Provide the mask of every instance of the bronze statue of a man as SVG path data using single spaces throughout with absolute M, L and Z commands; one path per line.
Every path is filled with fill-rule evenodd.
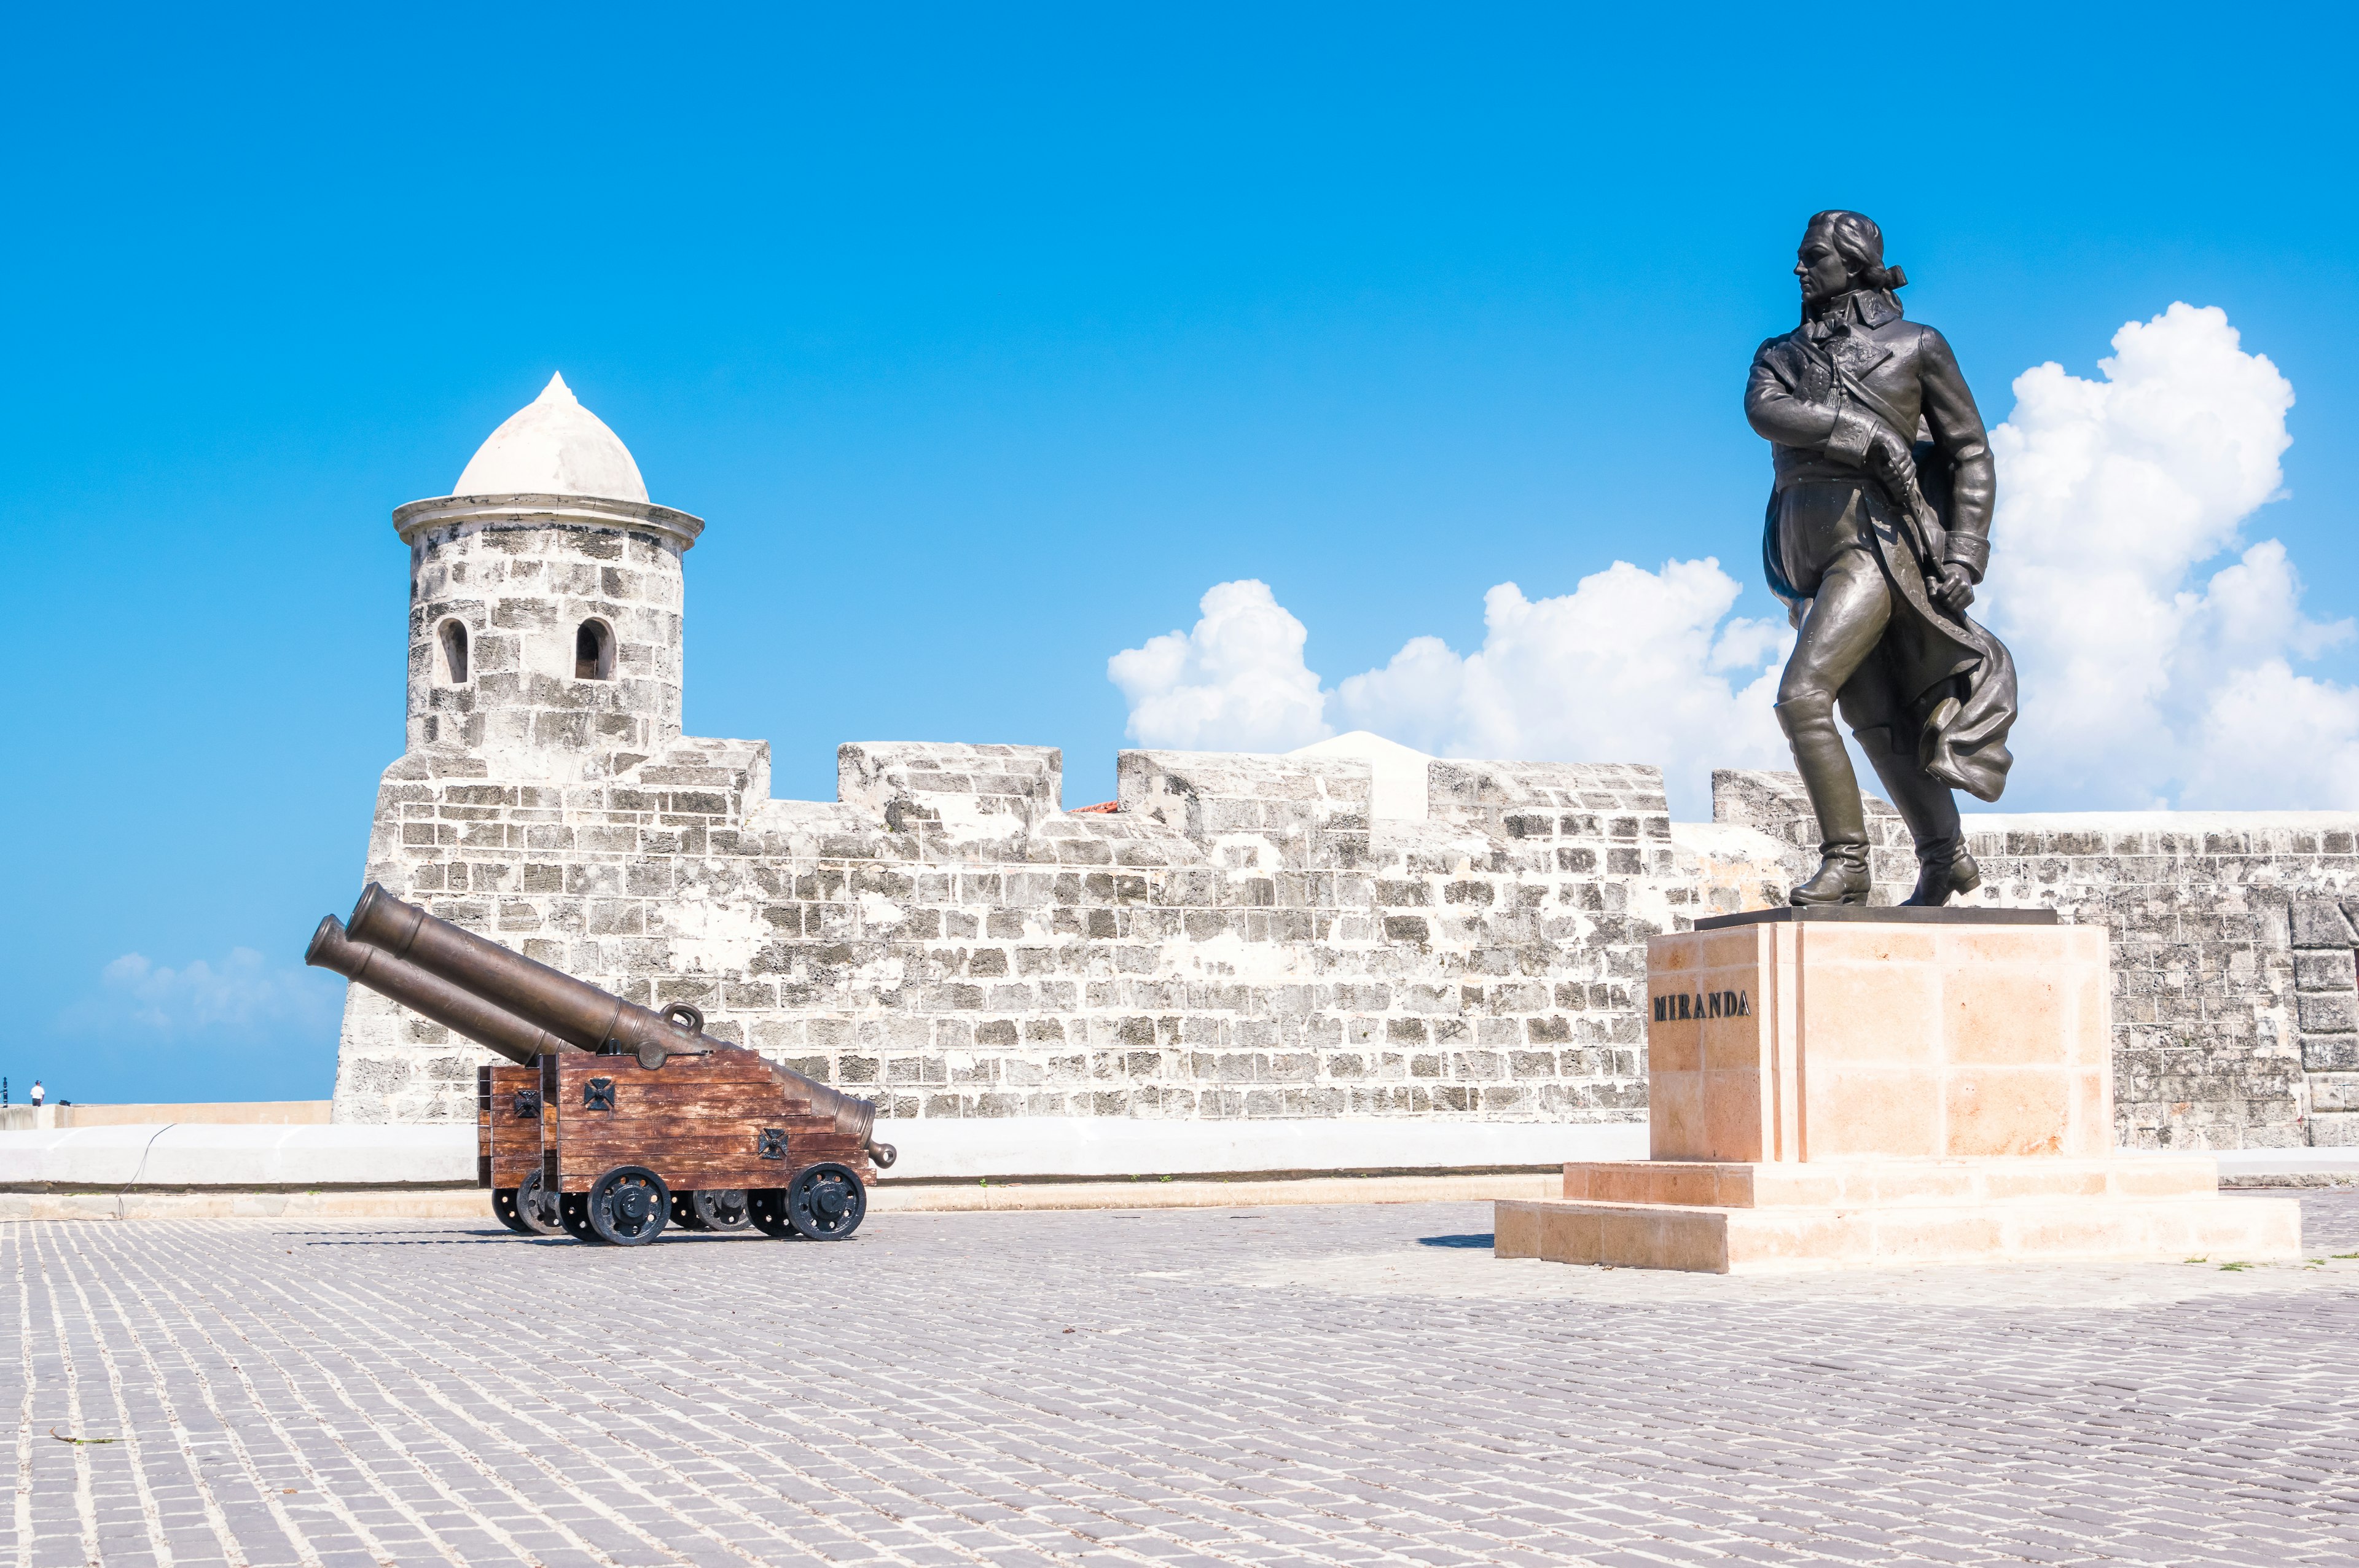
M 1802 325 L 1761 345 L 1753 359 L 1745 406 L 1754 430 L 1773 444 L 1775 481 L 1763 545 L 1766 577 L 1799 625 L 1799 642 L 1784 671 L 1776 710 L 1820 823 L 1821 866 L 1790 894 L 1794 904 L 1866 903 L 1870 889 L 1868 844 L 1859 785 L 1833 718 L 1837 706 L 1913 836 L 1920 871 L 1908 905 L 1938 905 L 1979 885 L 1979 870 L 1964 849 L 1953 788 L 1995 802 L 2012 762 L 2005 742 L 2016 712 L 2015 668 L 2005 646 L 1964 614 L 1986 567 L 1995 473 L 1982 419 L 1949 345 L 1936 330 L 1905 320 L 1894 292 L 1908 281 L 1901 269 L 1884 265 L 1882 232 L 1863 214 L 1822 211 L 1809 222 L 1794 270 L 1802 289 Z

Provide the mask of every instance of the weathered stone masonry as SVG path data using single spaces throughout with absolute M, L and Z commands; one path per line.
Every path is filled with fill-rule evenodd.
M 711 1028 L 832 1082 L 877 1089 L 895 1116 L 1338 1117 L 1428 1114 L 1554 1120 L 1623 1119 L 1643 1112 L 1644 1070 L 1637 1001 L 1646 933 L 1664 927 L 1682 896 L 1658 773 L 1639 766 L 1435 763 L 1429 823 L 1369 823 L 1367 764 L 1345 761 L 1137 752 L 1121 755 L 1119 813 L 1066 815 L 1056 751 L 1016 746 L 854 745 L 842 748 L 838 804 L 770 801 L 761 743 L 687 740 L 649 759 L 612 754 L 578 782 L 521 783 L 464 747 L 423 747 L 387 771 L 368 874 L 435 911 L 646 1003 L 687 1000 L 706 1010 Z M 356 988 L 351 1000 L 337 1107 L 346 1119 L 448 1119 L 472 1115 L 473 1050 Z

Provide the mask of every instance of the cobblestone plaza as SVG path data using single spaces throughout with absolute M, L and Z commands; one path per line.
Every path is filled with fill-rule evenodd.
M 2359 1195 L 2326 1191 L 2305 1201 L 2310 1264 L 2069 1265 L 1746 1279 L 1586 1269 L 1491 1257 L 1489 1205 L 875 1217 L 844 1245 L 676 1235 L 642 1250 L 522 1240 L 484 1224 L 281 1221 L 9 1224 L 0 1230 L 9 1277 L 18 1481 L 6 1557 L 18 1564 L 730 1563 L 2349 1563 L 2359 1559 Z

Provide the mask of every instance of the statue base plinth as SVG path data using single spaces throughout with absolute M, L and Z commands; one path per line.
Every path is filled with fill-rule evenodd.
M 2262 1261 L 2295 1258 L 2301 1247 L 2298 1201 L 2221 1196 L 2215 1161 L 2201 1156 L 2123 1156 L 2103 1159 L 2010 1157 L 1968 1160 L 1845 1158 L 1809 1164 L 1662 1162 L 1567 1165 L 1563 1199 L 1497 1202 L 1494 1242 L 1497 1256 L 1725 1273 L 1797 1271 L 1863 1266 L 2054 1260 Z
M 1649 1161 L 1567 1165 L 1562 1199 L 1499 1202 L 1494 1233 L 1498 1256 L 1721 1272 L 2047 1259 L 2274 1260 L 2299 1256 L 2299 1206 L 2294 1200 L 2222 1197 L 2210 1158 L 2112 1152 L 2110 978 L 2103 927 L 2058 925 L 2048 911 L 1762 911 L 1649 940 L 1648 974 Z

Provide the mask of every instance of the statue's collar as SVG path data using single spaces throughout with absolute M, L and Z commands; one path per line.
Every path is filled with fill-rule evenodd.
M 1848 291 L 1827 301 L 1808 316 L 1805 323 L 1825 329 L 1844 321 L 1856 321 L 1871 329 L 1878 328 L 1902 317 L 1902 310 L 1897 301 L 1888 290 L 1864 287 Z

